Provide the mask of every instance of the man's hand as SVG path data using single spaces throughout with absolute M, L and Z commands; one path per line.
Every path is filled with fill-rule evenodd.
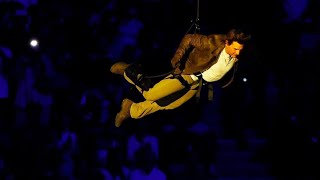
M 181 74 L 182 73 L 182 69 L 181 71 L 179 67 L 178 67 L 176 68 L 175 69 L 174 74 Z

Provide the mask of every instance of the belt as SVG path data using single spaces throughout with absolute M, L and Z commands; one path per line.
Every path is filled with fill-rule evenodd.
M 201 77 L 202 76 L 202 72 L 197 72 L 195 73 L 192 74 L 198 77 Z

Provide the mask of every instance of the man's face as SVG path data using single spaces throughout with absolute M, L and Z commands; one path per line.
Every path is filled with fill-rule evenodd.
M 228 41 L 226 41 L 226 45 L 225 49 L 228 55 L 229 54 L 231 57 L 235 58 L 240 54 L 240 50 L 241 52 L 242 50 L 244 46 L 245 45 L 240 44 L 236 41 L 234 41 L 230 44 L 229 45 Z

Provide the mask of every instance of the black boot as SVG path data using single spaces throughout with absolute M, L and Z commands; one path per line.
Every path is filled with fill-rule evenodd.
M 139 86 L 142 90 L 147 91 L 154 86 L 155 83 L 149 78 L 146 78 L 145 75 L 144 70 L 143 72 L 142 68 L 140 64 L 131 64 L 130 66 L 125 69 L 125 73 L 128 78 L 132 81 L 133 81 L 135 85 Z

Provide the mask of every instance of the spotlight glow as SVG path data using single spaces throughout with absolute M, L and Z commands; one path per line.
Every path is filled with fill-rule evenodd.
M 32 39 L 30 42 L 30 45 L 33 47 L 37 47 L 38 45 L 38 41 L 36 39 Z
M 243 78 L 243 80 L 242 78 L 243 82 L 247 82 L 247 78 Z

